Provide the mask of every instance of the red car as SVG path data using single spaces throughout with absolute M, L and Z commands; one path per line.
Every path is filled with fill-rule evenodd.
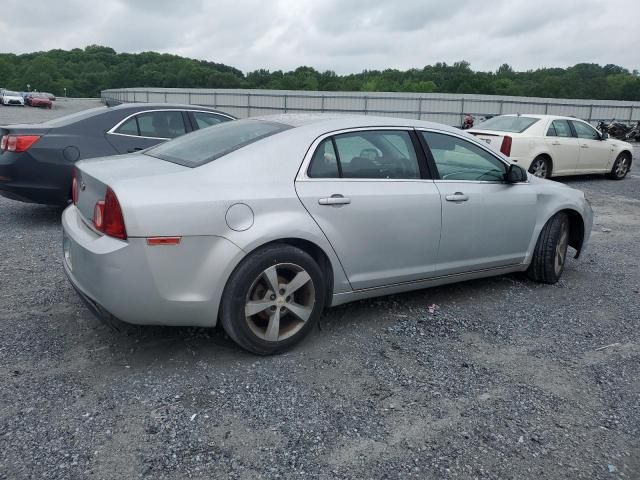
M 52 108 L 53 102 L 49 99 L 47 95 L 39 93 L 32 93 L 25 98 L 25 103 L 33 107 L 47 108 L 50 109 Z

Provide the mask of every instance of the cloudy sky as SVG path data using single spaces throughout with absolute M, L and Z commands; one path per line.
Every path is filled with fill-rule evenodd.
M 565 67 L 579 62 L 612 63 L 631 69 L 640 69 L 640 29 L 636 20 L 640 17 L 640 2 L 632 0 L 416 0 L 197 0 L 42 0 L 2 0 L 0 19 L 0 52 L 20 53 L 58 48 L 68 49 L 93 44 L 109 45 L 119 52 L 160 51 L 223 63 L 248 71 L 258 69 L 292 69 L 301 65 L 347 73 L 371 69 L 420 67 L 440 61 L 450 63 L 467 59 L 475 70 L 494 70 L 505 61 L 518 70 L 548 66 Z

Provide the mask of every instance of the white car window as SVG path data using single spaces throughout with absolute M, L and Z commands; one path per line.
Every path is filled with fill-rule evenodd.
M 599 140 L 600 136 L 594 128 L 587 124 L 583 122 L 575 121 L 571 121 L 574 127 L 579 138 L 588 139 Z
M 567 120 L 554 120 L 549 127 L 547 132 L 547 136 L 568 137 L 573 137 L 573 134 Z

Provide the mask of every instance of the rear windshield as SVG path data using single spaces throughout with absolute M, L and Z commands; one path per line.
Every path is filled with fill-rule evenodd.
M 62 127 L 76 122 L 82 120 L 89 118 L 101 113 L 106 112 L 108 107 L 103 106 L 93 108 L 77 112 L 61 117 L 43 122 L 41 126 L 52 127 Z
M 257 120 L 246 119 L 221 123 L 174 139 L 145 151 L 144 154 L 188 167 L 196 167 L 206 164 L 231 152 L 255 142 L 293 127 L 279 123 Z
M 521 133 L 539 120 L 538 118 L 534 118 L 521 116 L 498 116 L 487 120 L 478 125 L 476 128 L 483 130 L 503 131 L 504 132 Z

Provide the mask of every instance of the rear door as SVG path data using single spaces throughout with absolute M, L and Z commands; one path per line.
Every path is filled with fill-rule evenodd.
M 533 232 L 536 220 L 537 195 L 528 182 L 517 184 L 504 183 L 503 177 L 508 165 L 491 152 L 466 139 L 448 132 L 420 131 L 421 139 L 438 177 L 435 182 L 441 196 L 442 210 L 442 232 L 435 274 L 441 276 L 519 264 L 524 260 Z
M 315 141 L 296 181 L 296 191 L 301 201 L 325 234 L 339 258 L 353 288 L 357 290 L 422 279 L 431 276 L 436 259 L 440 237 L 441 211 L 440 196 L 436 187 L 425 171 L 426 165 L 420 149 L 416 150 L 417 139 L 409 129 L 363 129 L 328 136 Z
M 568 120 L 561 119 L 551 121 L 546 133 L 545 141 L 549 149 L 553 163 L 553 174 L 571 174 L 575 172 L 578 167 L 578 162 L 580 146 L 578 140 L 570 126 Z
M 584 122 L 576 120 L 571 120 L 571 123 L 574 128 L 577 135 L 580 147 L 577 172 L 587 173 L 608 171 L 608 167 L 612 152 L 612 148 L 608 142 L 602 140 L 600 135 L 597 130 L 590 125 Z
M 113 127 L 106 135 L 107 139 L 120 154 L 129 153 L 142 150 L 186 133 L 191 129 L 185 121 L 185 112 L 178 110 L 151 110 L 137 113 L 125 119 Z

